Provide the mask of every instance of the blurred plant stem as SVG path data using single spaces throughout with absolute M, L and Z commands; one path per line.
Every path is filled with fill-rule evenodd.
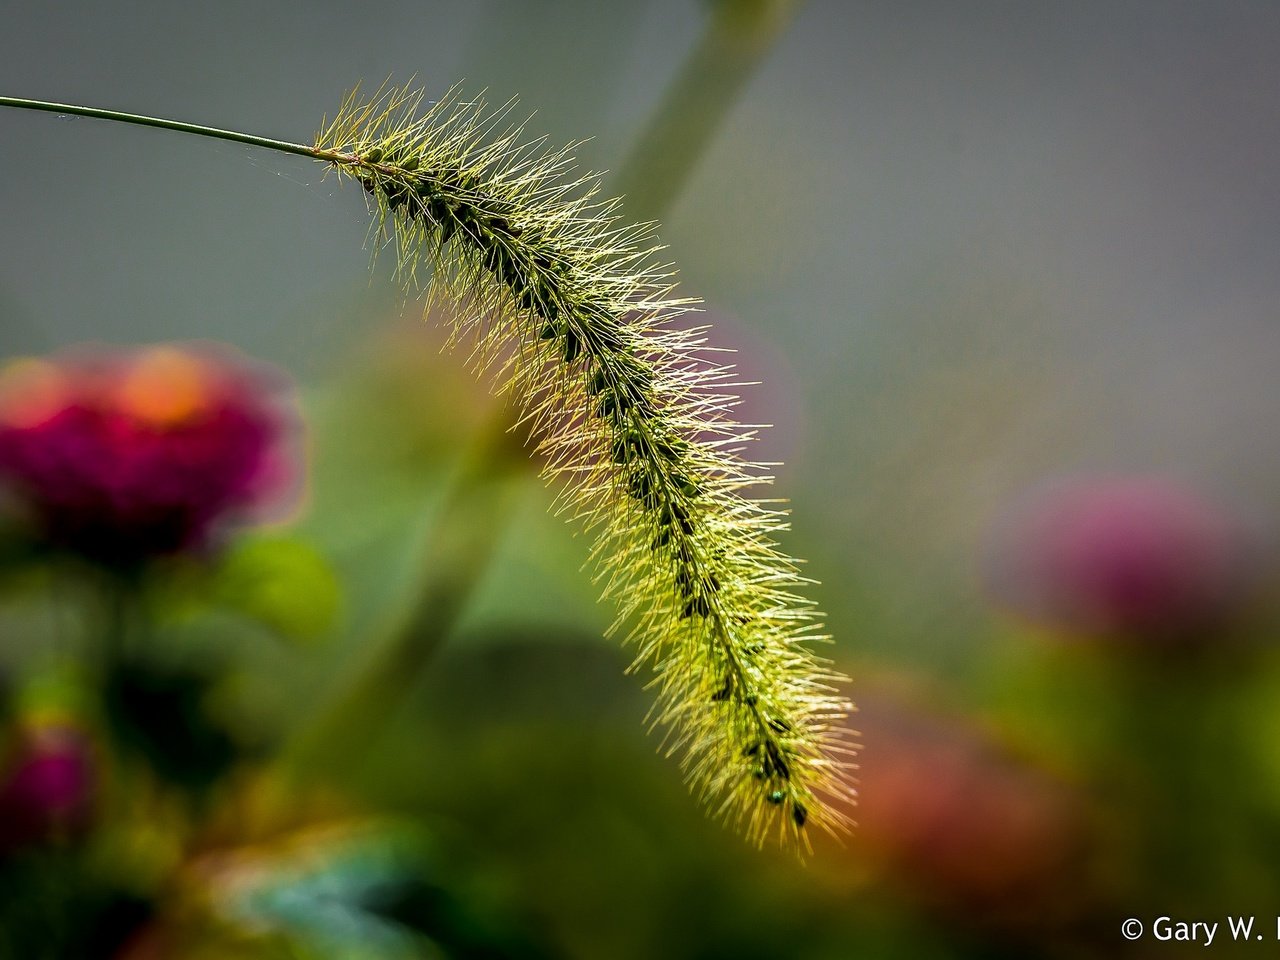
M 136 653 L 136 647 L 140 642 L 138 635 L 143 632 L 145 612 L 141 586 L 135 579 L 109 575 L 101 577 L 97 590 L 100 621 L 100 628 L 97 632 L 98 649 L 92 653 L 104 677 L 110 675 L 125 659 Z
M 647 219 L 661 217 L 678 196 L 697 163 L 749 81 L 803 5 L 804 0 L 715 0 L 708 28 L 625 159 L 613 184 L 616 193 L 624 197 L 629 216 Z
M 1143 825 L 1134 839 L 1140 876 L 1158 878 L 1163 897 L 1159 909 L 1206 908 L 1240 862 L 1247 862 L 1256 853 L 1248 849 L 1250 831 L 1245 824 L 1250 812 L 1241 806 L 1250 765 L 1244 745 L 1247 721 L 1236 707 L 1250 668 L 1234 663 L 1165 662 L 1154 657 L 1118 658 L 1115 668 L 1116 742 L 1121 751 L 1105 792 L 1112 794 L 1119 788 L 1113 809 L 1127 810 L 1124 822 Z
M 361 755 L 414 688 L 432 656 L 450 634 L 482 578 L 508 524 L 519 486 L 513 481 L 528 469 L 528 457 L 509 431 L 510 419 L 500 408 L 482 428 L 449 488 L 420 564 L 419 588 L 413 605 L 382 646 L 311 723 L 304 727 L 284 751 L 284 766 L 293 773 L 315 770 L 326 772 L 330 764 L 348 764 L 351 757 Z

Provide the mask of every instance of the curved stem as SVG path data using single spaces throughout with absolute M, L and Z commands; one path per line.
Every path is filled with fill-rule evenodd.
M 311 146 L 202 125 L 99 108 L 20 98 L 0 97 L 0 106 L 41 111 L 113 121 L 165 129 L 211 138 L 225 140 L 321 160 L 331 159 L 326 152 Z

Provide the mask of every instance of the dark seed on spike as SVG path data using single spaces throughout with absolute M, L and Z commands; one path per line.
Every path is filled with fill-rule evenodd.
M 658 524 L 662 527 L 669 528 L 673 526 L 673 517 L 670 511 L 668 504 L 663 504 L 662 508 L 657 517 Z M 684 562 L 690 562 L 685 559 Z
M 511 284 L 512 264 L 501 246 L 495 244 L 488 247 L 483 254 L 482 262 L 485 267 L 494 273 L 505 283 Z
M 577 359 L 581 351 L 581 342 L 576 333 L 570 329 L 566 329 L 565 334 L 565 339 L 564 362 L 571 363 Z
M 775 744 L 771 742 L 766 742 L 765 746 L 768 761 L 767 766 L 771 766 L 773 772 L 783 779 L 789 779 L 789 767 L 781 756 Z
M 614 440 L 612 446 L 612 455 L 615 463 L 622 464 L 630 460 L 633 451 L 643 451 L 643 441 L 641 437 L 632 433 L 628 433 Z
M 799 802 L 794 802 L 792 809 L 792 817 L 796 827 L 801 828 L 805 826 L 807 819 L 807 808 Z
M 681 438 L 677 437 L 671 437 L 662 439 L 656 442 L 655 446 L 658 452 L 665 458 L 673 461 L 679 458 L 683 452 L 687 449 L 688 443 Z
M 622 349 L 624 343 L 622 337 L 618 334 L 611 331 L 606 331 L 597 336 L 602 346 L 605 350 L 616 351 Z
M 641 470 L 632 474 L 628 479 L 628 490 L 634 498 L 648 505 L 653 493 L 652 480 L 646 471 Z
M 384 181 L 383 188 L 383 194 L 388 205 L 393 208 L 403 205 L 409 200 L 412 194 L 409 188 L 402 184 L 391 181 Z
M 692 597 L 693 591 L 693 584 L 691 575 L 687 569 L 682 567 L 676 571 L 675 582 L 677 587 L 685 597 Z
M 476 218 L 476 207 L 462 200 L 451 206 L 451 211 L 457 220 L 469 223 L 474 222 Z
M 619 350 L 623 345 L 622 337 L 607 324 L 593 325 L 589 329 L 590 338 L 604 350 L 613 351 Z
M 711 608 L 707 598 L 701 595 L 697 595 L 688 601 L 685 605 L 682 612 L 682 619 L 686 619 L 690 618 L 695 614 L 705 618 L 710 615 Z

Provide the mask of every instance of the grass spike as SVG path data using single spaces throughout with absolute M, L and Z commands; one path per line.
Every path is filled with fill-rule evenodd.
M 573 175 L 572 149 L 558 150 L 506 123 L 514 104 L 493 111 L 453 90 L 432 103 L 420 91 L 384 85 L 368 99 L 353 89 L 310 146 L 178 121 L 77 105 L 0 96 L 0 105 L 131 123 L 256 146 L 324 162 L 363 187 L 373 210 L 374 252 L 387 240 L 396 257 L 395 274 L 410 289 L 429 268 L 428 303 L 443 299 L 455 308 L 451 343 L 469 342 L 471 364 L 520 402 L 520 423 L 535 440 L 547 477 L 565 481 L 556 505 L 597 536 L 591 555 L 604 596 L 617 602 L 615 625 L 637 652 L 630 669 L 653 668 L 651 724 L 664 729 L 663 750 L 679 756 L 691 789 L 714 813 L 744 830 L 759 846 L 770 834 L 805 851 L 813 826 L 838 834 L 849 826 L 840 801 L 850 798 L 853 743 L 843 721 L 853 706 L 837 691 L 845 679 L 809 647 L 827 641 L 819 614 L 801 592 L 811 582 L 772 539 L 788 527 L 782 502 L 751 496 L 770 476 L 741 453 L 755 430 L 733 422 L 735 372 L 713 360 L 704 325 L 686 324 L 698 301 L 677 295 L 673 266 L 662 259 L 652 223 L 628 224 L 619 216 L 619 201 L 601 197 L 599 177 Z
M 807 647 L 824 640 L 817 611 L 797 592 L 810 582 L 772 540 L 787 525 L 784 510 L 745 491 L 771 479 L 740 453 L 755 431 L 732 422 L 734 370 L 709 360 L 705 325 L 679 326 L 698 301 L 677 295 L 673 267 L 662 259 L 653 224 L 623 223 L 616 200 L 602 199 L 597 176 L 574 177 L 570 152 L 551 149 L 544 138 L 525 140 L 522 125 L 503 128 L 513 104 L 489 114 L 479 100 L 460 101 L 455 90 L 429 106 L 418 92 L 385 87 L 368 101 L 351 94 L 315 142 L 341 175 L 361 183 L 375 211 L 375 227 L 396 252 L 396 276 L 412 286 L 424 266 L 431 270 L 431 296 L 450 300 L 456 318 L 451 340 L 471 342 L 471 362 L 516 398 L 548 477 L 564 481 L 555 506 L 597 537 L 590 556 L 604 595 L 619 604 L 613 630 L 631 627 L 626 639 L 637 651 L 631 670 L 651 666 L 656 697 L 649 722 L 666 730 L 662 749 L 679 756 L 692 790 L 714 813 L 743 829 L 758 845 L 770 834 L 807 848 L 806 832 L 814 826 L 838 833 L 848 825 L 837 801 L 850 793 L 845 760 L 850 748 L 842 721 L 851 706 L 836 690 L 844 679 Z

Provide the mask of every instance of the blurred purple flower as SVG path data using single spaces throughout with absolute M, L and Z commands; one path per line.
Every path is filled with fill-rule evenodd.
M 1079 481 L 1059 486 L 1032 498 L 1024 508 L 1014 512 L 999 535 L 992 559 L 990 583 L 994 594 L 1016 611 L 1048 626 L 1093 636 L 1124 636 L 1138 639 L 1192 636 L 1223 623 L 1244 594 L 1252 551 L 1242 525 L 1234 516 L 1193 492 L 1160 477 L 1125 477 Z
M 97 781 L 96 767 L 90 742 L 83 732 L 66 725 L 46 725 L 23 731 L 0 775 L 0 847 L 19 846 L 83 829 L 91 818 Z
M 109 566 L 129 567 L 156 556 L 207 546 L 219 522 L 260 510 L 266 502 L 287 491 L 293 471 L 287 449 L 291 422 L 276 399 L 276 381 L 240 361 L 208 350 L 159 346 L 137 351 L 15 362 L 0 373 L 0 485 L 7 485 L 29 514 L 39 537 L 51 546 Z

